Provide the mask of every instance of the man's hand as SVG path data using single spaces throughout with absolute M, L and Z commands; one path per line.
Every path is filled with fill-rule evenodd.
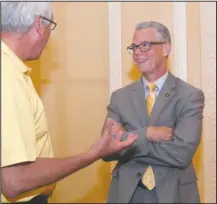
M 126 133 L 126 131 L 121 124 L 117 123 L 116 121 L 112 120 L 111 135 L 112 133 L 113 137 L 120 137 L 121 139 L 121 135 L 122 136 L 125 131 Z
M 147 139 L 150 141 L 158 142 L 161 141 L 168 141 L 172 139 L 172 129 L 168 127 L 164 126 L 151 126 L 147 128 Z
M 105 157 L 118 152 L 133 145 L 133 144 L 137 138 L 137 135 L 130 133 L 128 137 L 125 141 L 120 141 L 121 137 L 122 134 L 116 134 L 114 137 L 112 134 L 112 128 L 114 124 L 114 122 L 112 119 L 108 118 L 106 121 L 104 128 L 104 131 L 100 139 L 93 145 L 91 147 L 89 151 L 89 153 L 94 155 L 98 158 L 100 158 Z

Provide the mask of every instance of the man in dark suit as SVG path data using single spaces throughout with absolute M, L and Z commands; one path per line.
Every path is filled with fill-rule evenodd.
M 202 91 L 192 86 L 171 74 L 166 67 L 166 62 L 171 50 L 171 37 L 167 28 L 163 25 L 157 22 L 144 22 L 137 25 L 133 38 L 133 42 L 127 49 L 132 56 L 142 75 L 141 79 L 125 87 L 113 92 L 110 103 L 108 107 L 108 116 L 114 120 L 113 125 L 113 136 L 121 136 L 124 141 L 130 133 L 135 132 L 139 137 L 132 147 L 124 150 L 117 154 L 103 158 L 107 161 L 117 160 L 118 162 L 112 173 L 112 180 L 108 199 L 108 203 L 178 203 L 187 202 L 200 203 L 197 183 L 197 179 L 194 168 L 192 164 L 192 158 L 200 142 L 204 103 L 204 95 Z

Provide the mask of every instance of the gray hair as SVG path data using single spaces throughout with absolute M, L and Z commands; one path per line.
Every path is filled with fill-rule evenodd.
M 51 2 L 1 2 L 1 28 L 2 32 L 25 32 L 29 30 L 33 25 L 37 17 L 38 16 L 42 16 L 51 19 L 53 14 L 52 11 Z M 50 22 L 45 22 L 48 23 Z
M 145 28 L 155 28 L 158 34 L 158 39 L 171 44 L 171 36 L 169 31 L 167 27 L 164 25 L 158 22 L 151 21 L 149 22 L 142 22 L 137 24 L 135 30 L 139 30 Z

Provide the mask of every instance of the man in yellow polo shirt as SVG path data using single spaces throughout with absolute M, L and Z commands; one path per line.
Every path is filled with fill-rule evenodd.
M 1 132 L 2 148 L 1 155 L 2 187 L 1 202 L 8 202 L 46 203 L 49 196 L 52 192 L 57 181 L 91 164 L 101 158 L 119 151 L 133 144 L 136 138 L 133 134 L 125 142 L 121 142 L 119 138 L 112 139 L 111 135 L 113 122 L 112 120 L 108 119 L 105 125 L 105 130 L 99 140 L 93 145 L 86 152 L 64 158 L 53 158 L 53 153 L 43 105 L 35 90 L 29 75 L 31 70 L 22 62 L 39 58 L 49 38 L 51 31 L 56 27 L 56 23 L 52 19 L 52 12 L 51 3 L 47 2 L 1 2 L 1 25 L 2 29 L 1 36 L 1 67 L 2 73 L 1 78 L 2 84 L 1 94 L 2 92 L 1 111 L 2 130 Z

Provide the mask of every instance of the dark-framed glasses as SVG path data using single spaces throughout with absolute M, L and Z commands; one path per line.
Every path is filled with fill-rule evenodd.
M 47 21 L 51 23 L 50 28 L 52 30 L 54 30 L 56 28 L 57 24 L 57 23 L 45 17 L 41 16 L 42 19 Z
M 165 44 L 165 42 L 145 42 L 147 41 L 140 43 L 139 45 L 133 44 L 127 47 L 127 50 L 129 54 L 133 54 L 135 53 L 137 48 L 139 48 L 141 52 L 145 52 L 149 51 L 152 47 L 152 45 Z

